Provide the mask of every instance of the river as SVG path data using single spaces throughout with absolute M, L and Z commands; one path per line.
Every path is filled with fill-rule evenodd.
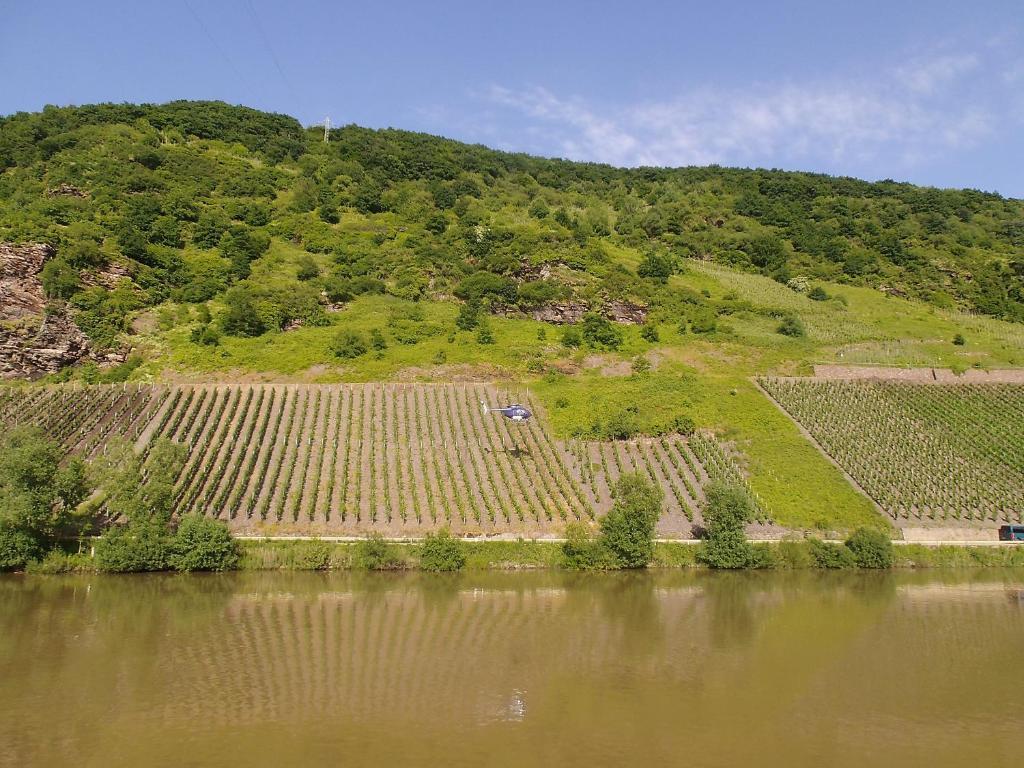
M 699 766 L 1017 766 L 1024 763 L 1024 572 L 981 570 L 956 572 L 846 573 L 616 573 L 504 572 L 455 575 L 285 572 L 179 576 L 0 576 L 0 766 L 283 766 L 356 765 L 521 766 L 674 765 Z

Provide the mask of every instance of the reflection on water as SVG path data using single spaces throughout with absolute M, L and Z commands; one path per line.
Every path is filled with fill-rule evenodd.
M 247 574 L 181 577 L 0 577 L 0 765 L 369 764 L 522 765 L 526 764 L 665 763 L 704 765 L 1019 765 L 1019 713 L 1024 705 L 1021 671 L 1024 648 L 1024 573 L 990 571 L 965 574 L 559 574 Z

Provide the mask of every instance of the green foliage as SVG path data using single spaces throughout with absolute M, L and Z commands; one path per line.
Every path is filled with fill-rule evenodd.
M 22 569 L 29 563 L 39 557 L 43 550 L 42 545 L 38 538 L 22 527 L 0 516 L 0 571 Z
M 707 334 L 716 331 L 718 327 L 718 321 L 716 313 L 711 308 L 701 308 L 694 312 L 690 320 L 690 329 L 693 333 L 700 334 Z M 681 326 L 681 330 L 686 331 Z
M 786 336 L 798 338 L 806 336 L 806 329 L 801 319 L 796 314 L 786 314 L 777 328 L 778 333 Z
M 479 324 L 476 335 L 476 340 L 478 344 L 486 345 L 495 344 L 495 339 L 490 324 L 485 322 Z
M 101 571 L 124 573 L 168 570 L 173 542 L 165 524 L 157 520 L 144 520 L 123 525 L 112 525 L 96 543 L 95 551 L 96 565 Z
M 402 561 L 394 547 L 386 541 L 380 533 L 372 533 L 355 545 L 355 551 L 353 560 L 357 567 L 369 570 L 391 570 L 402 567 Z
M 269 329 L 257 309 L 252 292 L 244 287 L 237 287 L 230 290 L 225 297 L 226 311 L 220 321 L 225 333 L 238 336 L 257 336 Z
M 379 328 L 373 328 L 370 332 L 369 342 L 372 349 L 377 352 L 382 352 L 387 349 L 387 342 L 383 334 Z
M 747 567 L 752 564 L 753 552 L 744 532 L 744 526 L 753 519 L 754 506 L 746 490 L 739 486 L 714 481 L 705 490 L 706 502 L 702 512 L 706 529 L 701 555 L 702 562 L 715 569 L 734 569 Z
M 69 299 L 80 289 L 79 271 L 62 259 L 57 258 L 49 261 L 44 265 L 40 278 L 47 298 L 55 299 Z
M 879 569 L 891 568 L 893 561 L 893 545 L 888 535 L 882 531 L 872 528 L 857 528 L 846 541 L 845 546 L 851 551 L 858 566 L 862 568 Z
M 1012 319 L 1024 319 L 1024 270 L 1019 265 L 1021 202 L 971 190 L 935 190 L 887 181 L 872 183 L 813 174 L 725 168 L 622 169 L 510 154 L 410 132 L 344 127 L 326 144 L 291 118 L 213 102 L 174 102 L 162 105 L 105 104 L 22 113 L 0 119 L 0 230 L 6 239 L 54 242 L 59 254 L 46 277 L 51 296 L 76 296 L 74 278 L 111 260 L 126 268 L 143 304 L 156 304 L 175 293 L 189 300 L 216 298 L 265 260 L 272 237 L 336 258 L 347 279 L 368 278 L 397 296 L 457 295 L 530 308 L 570 295 L 651 300 L 655 306 L 672 303 L 659 287 L 677 280 L 680 256 L 699 257 L 786 281 L 796 268 L 807 279 L 875 286 L 895 285 L 914 298 Z M 199 277 L 194 270 L 197 253 L 206 252 L 230 266 L 225 275 Z M 46 195 L 41 180 L 72 183 L 89 195 L 72 199 Z M 520 272 L 542 264 L 555 266 L 550 277 Z M 828 298 L 820 286 L 806 294 L 813 300 Z M 972 279 L 947 279 L 951 271 Z
M 960 333 L 956 333 L 952 339 L 952 343 L 957 346 L 963 346 L 966 344 L 966 340 L 964 336 Z
M 74 533 L 77 522 L 73 516 L 75 509 L 87 496 L 89 488 L 83 463 L 77 458 L 70 459 L 61 466 L 64 456 L 59 446 L 35 427 L 19 427 L 6 430 L 0 438 L 0 535 L 3 539 L 2 568 L 9 568 L 24 564 L 23 557 L 37 556 L 60 534 Z
M 447 528 L 443 528 L 436 533 L 428 533 L 423 543 L 420 556 L 420 567 L 428 571 L 438 572 L 445 571 L 458 571 L 464 567 L 466 560 L 465 547 L 461 541 L 451 536 Z
M 471 299 L 461 305 L 455 321 L 456 327 L 462 330 L 472 330 L 478 326 L 480 319 L 481 307 L 479 299 Z
M 810 290 L 807 295 L 809 299 L 816 301 L 825 301 L 829 299 L 829 295 L 822 286 L 818 285 Z
M 816 567 L 826 569 L 844 569 L 855 568 L 857 564 L 854 554 L 849 548 L 844 546 L 825 542 L 813 538 L 808 540 L 810 555 Z
M 583 317 L 581 332 L 582 338 L 589 346 L 600 349 L 616 350 L 623 344 L 623 334 L 620 328 L 604 317 L 596 313 L 588 313 Z
M 365 354 L 368 349 L 367 342 L 363 334 L 350 330 L 344 329 L 339 331 L 332 341 L 331 346 L 331 350 L 335 356 L 345 359 L 353 359 Z
M 657 283 L 666 284 L 669 278 L 675 271 L 675 262 L 671 257 L 662 253 L 652 252 L 648 252 L 644 257 L 637 268 L 637 276 L 650 279 Z
M 565 347 L 570 349 L 579 348 L 583 344 L 583 339 L 578 329 L 572 326 L 566 326 L 561 333 L 561 344 Z
M 177 571 L 220 571 L 233 569 L 238 564 L 239 554 L 237 545 L 224 522 L 194 514 L 182 516 L 170 546 L 168 562 Z
M 575 570 L 591 570 L 611 567 L 612 559 L 610 552 L 604 547 L 602 540 L 595 538 L 587 524 L 580 522 L 571 522 L 566 526 L 565 535 L 566 541 L 561 544 L 562 560 L 564 567 Z
M 657 326 L 651 323 L 646 323 L 641 326 L 640 331 L 641 338 L 650 343 L 657 343 L 660 339 L 659 332 Z
M 645 568 L 652 559 L 654 529 L 662 510 L 663 491 L 639 473 L 626 473 L 615 483 L 613 508 L 600 520 L 601 546 L 607 550 L 616 566 L 622 568 Z

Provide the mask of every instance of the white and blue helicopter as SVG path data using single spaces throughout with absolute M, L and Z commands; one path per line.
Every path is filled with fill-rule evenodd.
M 502 407 L 491 407 L 485 401 L 480 402 L 483 414 L 487 415 L 491 413 L 499 413 L 506 418 L 514 422 L 524 422 L 528 420 L 532 417 L 532 413 L 525 407 L 517 403 Z

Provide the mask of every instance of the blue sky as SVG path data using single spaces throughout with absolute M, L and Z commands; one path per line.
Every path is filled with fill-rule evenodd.
M 421 130 L 507 149 L 626 165 L 709 164 L 774 167 L 994 190 L 1024 198 L 1024 7 L 1019 0 L 843 2 L 554 2 L 332 2 L 309 0 L 171 0 L 161 3 L 0 1 L 0 113 L 38 109 L 47 104 L 211 98 L 291 114 L 307 124 L 323 121 Z

